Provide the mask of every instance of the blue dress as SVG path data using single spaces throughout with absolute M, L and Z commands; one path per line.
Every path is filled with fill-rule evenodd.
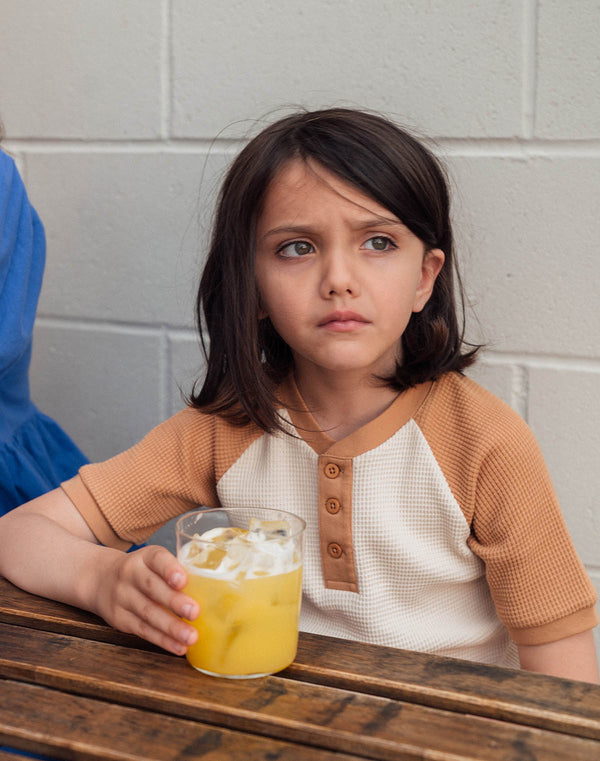
M 60 482 L 73 476 L 87 459 L 55 421 L 40 412 L 30 399 L 29 372 L 32 344 L 32 334 L 45 263 L 45 235 L 41 221 L 29 201 L 21 178 L 12 159 L 0 150 L 0 515 L 23 503 L 57 487 Z

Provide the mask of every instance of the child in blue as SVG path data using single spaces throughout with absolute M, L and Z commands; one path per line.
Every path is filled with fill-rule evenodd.
M 40 412 L 30 398 L 29 373 L 32 345 L 32 334 L 45 263 L 45 236 L 42 224 L 28 197 L 23 183 L 12 158 L 0 150 L 0 515 L 56 487 L 60 482 L 74 474 L 88 460 L 54 420 Z

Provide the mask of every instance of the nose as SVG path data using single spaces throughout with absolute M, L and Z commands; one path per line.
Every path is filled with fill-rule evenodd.
M 359 287 L 357 275 L 355 271 L 355 264 L 352 260 L 351 255 L 347 253 L 342 249 L 336 249 L 327 253 L 322 260 L 321 292 L 322 298 L 330 298 L 334 296 L 350 296 L 355 297 L 359 295 Z

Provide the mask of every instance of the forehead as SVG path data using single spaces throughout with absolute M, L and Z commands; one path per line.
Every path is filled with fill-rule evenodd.
M 303 214 L 327 213 L 323 204 L 330 210 L 333 206 L 349 214 L 367 213 L 371 216 L 379 216 L 398 221 L 394 214 L 360 189 L 343 179 L 315 161 L 310 160 L 292 159 L 282 166 L 274 176 L 267 189 L 259 219 L 259 227 L 264 228 L 277 218 L 293 219 Z

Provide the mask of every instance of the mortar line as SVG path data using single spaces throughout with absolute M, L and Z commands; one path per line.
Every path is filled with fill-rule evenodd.
M 235 155 L 247 142 L 243 139 L 206 138 L 188 139 L 181 138 L 160 140 L 79 140 L 14 138 L 3 141 L 3 149 L 10 153 L 77 154 L 130 154 L 134 155 L 171 154 L 192 155 L 219 152 L 225 155 Z M 545 157 L 572 158 L 600 158 L 600 139 L 565 139 L 549 140 L 541 139 L 525 140 L 521 138 L 440 138 L 431 146 L 434 152 L 450 156 L 516 158 Z
M 481 363 L 489 365 L 519 365 L 525 368 L 552 369 L 600 373 L 600 358 L 562 355 L 558 354 L 536 354 L 525 352 L 521 353 L 507 352 L 492 352 L 488 350 L 481 354 Z
M 67 317 L 38 313 L 36 320 L 36 324 L 42 327 L 57 329 L 67 328 L 82 331 L 102 331 L 110 333 L 135 335 L 140 336 L 160 336 L 166 330 L 170 336 L 181 338 L 188 337 L 195 337 L 196 333 L 194 328 L 160 322 L 161 323 L 147 323 L 124 320 L 105 320 L 97 318 L 88 318 L 80 316 L 74 317 Z
M 3 141 L 3 147 L 6 151 L 53 154 L 76 153 L 100 154 L 115 153 L 142 154 L 140 155 L 171 153 L 189 154 L 194 153 L 208 153 L 216 144 L 223 153 L 235 153 L 245 145 L 247 141 L 240 139 L 216 139 L 210 138 L 184 139 L 179 138 L 120 140 L 84 140 L 40 138 L 14 138 Z
M 159 382 L 159 408 L 162 420 L 166 419 L 172 415 L 169 390 L 169 381 L 172 376 L 172 366 L 170 345 L 168 329 L 163 328 L 160 335 L 159 342 L 160 347 Z
M 529 418 L 529 377 L 527 367 L 521 364 L 515 364 L 512 369 L 511 405 L 520 415 L 526 422 Z
M 522 108 L 522 129 L 525 139 L 533 139 L 535 134 L 537 85 L 537 49 L 538 27 L 538 0 L 526 0 L 523 7 L 523 57 Z
M 171 7 L 170 0 L 163 0 L 161 7 L 161 30 L 160 53 L 160 61 L 161 137 L 164 139 L 169 139 L 171 132 L 172 97 L 171 86 L 172 82 L 171 69 L 171 53 L 172 49 L 171 40 Z

